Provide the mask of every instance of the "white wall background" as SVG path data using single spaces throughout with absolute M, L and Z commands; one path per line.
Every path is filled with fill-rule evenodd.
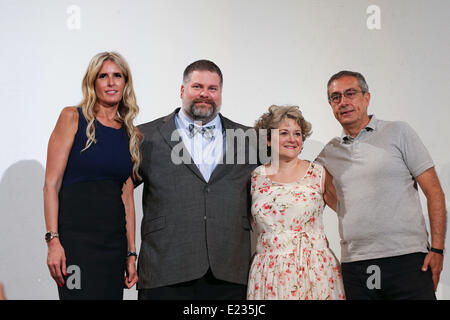
M 0 56 L 1 66 L 0 87 L 1 105 L 0 146 L 0 281 L 4 283 L 7 297 L 11 299 L 57 299 L 57 291 L 46 265 L 47 248 L 43 238 L 45 231 L 42 194 L 48 139 L 63 106 L 78 104 L 81 99 L 81 80 L 90 59 L 98 52 L 112 50 L 120 52 L 129 62 L 141 111 L 136 123 L 146 122 L 169 113 L 180 103 L 179 92 L 183 70 L 191 62 L 203 58 L 214 60 L 224 72 L 224 87 L 222 113 L 233 120 L 249 125 L 272 104 L 295 104 L 300 106 L 305 116 L 313 125 L 313 134 L 305 146 L 304 158 L 313 159 L 327 141 L 342 132 L 326 101 L 326 82 L 332 74 L 343 69 L 359 71 L 366 76 L 372 95 L 370 111 L 383 120 L 405 120 L 414 127 L 431 153 L 447 197 L 447 211 L 450 205 L 450 153 L 448 139 L 450 133 L 449 118 L 450 84 L 449 61 L 450 1 L 446 0 L 252 0 L 128 1 L 44 0 L 38 1 L 0 0 Z M 339 257 L 339 240 L 336 216 L 330 211 L 325 212 L 325 225 L 331 246 Z M 450 299 L 450 258 L 447 254 L 438 292 L 438 299 Z M 136 189 L 137 217 L 142 218 L 140 199 L 142 187 Z M 126 292 L 126 299 L 136 299 L 135 289 Z M 372 10 L 371 5 L 378 6 L 380 21 Z M 378 23 L 379 29 L 369 29 Z

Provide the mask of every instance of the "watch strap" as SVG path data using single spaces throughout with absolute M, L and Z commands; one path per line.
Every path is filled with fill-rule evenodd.
M 137 257 L 138 256 L 136 252 L 129 252 L 131 251 L 127 252 L 127 258 L 131 256 L 133 256 Z
M 50 231 L 45 234 L 45 238 L 46 242 L 48 242 L 53 239 L 60 236 L 59 235 L 57 232 L 52 232 Z
M 444 249 L 438 249 L 431 247 L 430 250 L 432 252 L 438 253 L 439 254 L 444 255 Z

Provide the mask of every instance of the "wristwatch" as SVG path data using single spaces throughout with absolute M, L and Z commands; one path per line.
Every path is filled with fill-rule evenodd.
M 48 242 L 54 238 L 59 237 L 59 234 L 55 232 L 50 232 L 50 231 L 46 233 L 45 236 L 45 241 Z
M 430 251 L 443 255 L 444 255 L 444 249 L 438 249 L 432 247 L 431 246 Z

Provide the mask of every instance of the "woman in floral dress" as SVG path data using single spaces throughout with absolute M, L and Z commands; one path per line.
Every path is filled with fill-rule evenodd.
M 335 209 L 336 203 L 335 193 L 331 178 L 322 166 L 298 158 L 304 141 L 311 133 L 311 125 L 304 119 L 300 110 L 295 106 L 284 107 L 272 106 L 256 123 L 256 129 L 268 129 L 268 144 L 271 150 L 272 159 L 270 163 L 259 167 L 253 172 L 251 180 L 252 208 L 252 224 L 257 233 L 256 253 L 253 259 L 250 271 L 247 296 L 248 299 L 294 299 L 298 300 L 317 299 L 345 299 L 344 290 L 339 263 L 329 247 L 324 231 L 322 216 L 325 204 Z

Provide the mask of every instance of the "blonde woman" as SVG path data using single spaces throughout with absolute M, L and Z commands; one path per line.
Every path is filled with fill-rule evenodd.
M 272 161 L 255 169 L 251 177 L 252 213 L 252 223 L 257 233 L 256 253 L 250 269 L 247 298 L 260 300 L 267 299 L 321 300 L 326 299 L 344 299 L 345 295 L 339 263 L 328 245 L 322 221 L 322 216 L 325 204 L 335 209 L 336 205 L 336 198 L 331 178 L 322 166 L 299 158 L 305 140 L 311 133 L 311 124 L 305 120 L 299 108 L 295 106 L 271 106 L 268 112 L 261 116 L 255 126 L 258 133 L 260 129 L 268 130 L 268 144 L 271 150 Z
M 45 236 L 48 246 L 48 255 L 47 262 L 51 275 L 57 284 L 60 299 L 123 299 L 123 287 L 130 288 L 137 282 L 135 236 L 135 215 L 133 195 L 133 181 L 140 178 L 138 171 L 140 160 L 139 148 L 140 134 L 132 123 L 138 112 L 130 70 L 126 61 L 119 54 L 112 52 L 103 52 L 94 56 L 90 62 L 82 83 L 83 100 L 78 107 L 67 107 L 63 109 L 49 140 L 44 190 L 44 206 L 47 231 Z

